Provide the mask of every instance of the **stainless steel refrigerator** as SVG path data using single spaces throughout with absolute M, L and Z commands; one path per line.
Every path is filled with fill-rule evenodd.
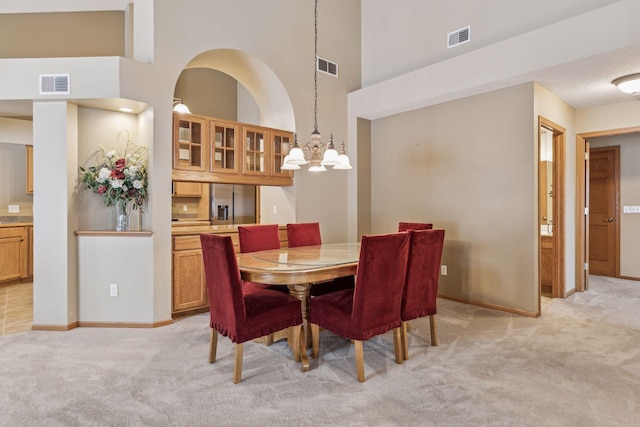
M 213 225 L 236 224 L 252 224 L 256 223 L 256 185 L 226 184 L 211 184 L 210 193 L 210 208 L 211 216 L 210 220 Z

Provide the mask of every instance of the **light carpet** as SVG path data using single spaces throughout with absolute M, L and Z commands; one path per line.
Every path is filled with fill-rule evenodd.
M 208 365 L 208 313 L 183 319 L 169 326 L 153 329 L 117 329 L 79 328 L 66 332 L 29 331 L 0 338 L 0 426 L 318 426 L 631 426 L 640 424 L 640 282 L 592 277 L 591 290 L 563 299 L 544 299 L 541 318 L 532 319 L 439 299 L 438 327 L 440 346 L 429 346 L 429 319 L 413 320 L 410 335 L 410 360 L 399 366 L 393 360 L 393 341 L 390 333 L 364 343 L 366 383 L 356 381 L 353 345 L 323 330 L 319 360 L 311 359 L 311 371 L 304 373 L 293 361 L 285 341 L 268 346 L 252 342 L 245 344 L 243 379 L 239 385 L 232 384 L 233 346 L 224 336 L 219 338 L 217 363 Z

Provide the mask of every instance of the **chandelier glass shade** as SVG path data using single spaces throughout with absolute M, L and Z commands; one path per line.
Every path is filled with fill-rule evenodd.
M 321 172 L 327 170 L 325 166 L 331 166 L 335 169 L 352 169 L 351 165 L 345 151 L 344 141 L 341 145 L 340 153 L 335 149 L 332 133 L 328 144 L 323 143 L 321 139 L 321 135 L 318 129 L 317 113 L 318 95 L 317 85 L 318 55 L 317 49 L 318 43 L 318 0 L 315 0 L 314 18 L 314 110 L 314 129 L 310 137 L 310 141 L 301 147 L 298 142 L 297 135 L 294 138 L 294 144 L 289 151 L 288 155 L 284 159 L 282 169 L 287 170 L 293 170 L 300 169 L 300 165 L 309 164 L 309 172 Z
M 183 114 L 191 114 L 191 113 L 188 107 L 183 103 L 183 99 L 181 98 L 173 98 L 173 111 Z

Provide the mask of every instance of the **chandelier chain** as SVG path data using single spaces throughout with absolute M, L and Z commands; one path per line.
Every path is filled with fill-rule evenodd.
M 317 112 L 318 97 L 317 92 L 318 92 L 317 87 L 317 72 L 318 50 L 318 0 L 315 0 L 314 25 L 314 82 L 314 132 L 318 133 Z

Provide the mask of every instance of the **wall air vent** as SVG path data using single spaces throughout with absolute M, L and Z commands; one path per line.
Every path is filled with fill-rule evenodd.
M 447 37 L 447 47 L 450 48 L 470 41 L 470 26 L 466 27 L 453 32 L 449 33 Z
M 39 91 L 40 95 L 57 95 L 70 94 L 70 74 L 41 74 L 40 79 Z
M 338 64 L 319 57 L 317 57 L 316 66 L 318 71 L 331 75 L 338 78 Z

